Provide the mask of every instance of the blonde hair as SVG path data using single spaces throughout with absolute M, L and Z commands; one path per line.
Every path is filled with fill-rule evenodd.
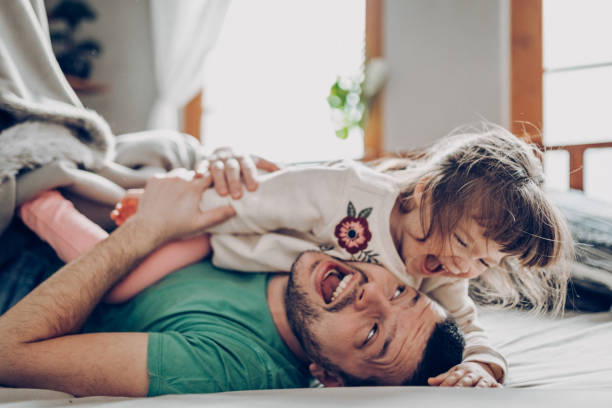
M 485 123 L 482 129 L 461 128 L 427 149 L 407 153 L 404 157 L 383 159 L 373 164 L 377 169 L 394 175 L 400 182 L 402 192 L 399 198 L 402 211 L 407 213 L 415 209 L 414 192 L 418 183 L 425 185 L 420 205 L 430 205 L 430 220 L 421 220 L 423 225 L 430 225 L 423 239 L 437 233 L 448 242 L 456 225 L 463 217 L 472 215 L 484 229 L 484 235 L 501 246 L 501 251 L 508 254 L 499 267 L 490 268 L 477 278 L 471 281 L 470 294 L 477 302 L 503 308 L 519 307 L 538 312 L 548 310 L 555 314 L 564 311 L 570 265 L 573 258 L 573 242 L 565 219 L 543 190 L 544 177 L 540 159 L 542 154 L 536 146 L 525 143 L 503 128 Z

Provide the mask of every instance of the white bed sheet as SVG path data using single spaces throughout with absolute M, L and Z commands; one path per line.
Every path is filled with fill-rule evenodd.
M 111 398 L 107 397 L 75 398 L 67 394 L 47 390 L 0 389 L 0 402 L 2 406 L 23 408 L 73 406 L 84 407 L 233 407 L 345 407 L 368 406 L 401 407 L 411 406 L 420 407 L 466 406 L 473 407 L 571 407 L 582 406 L 591 408 L 612 406 L 612 312 L 593 314 L 579 314 L 557 319 L 530 316 L 520 312 L 496 312 L 483 310 L 480 317 L 490 333 L 491 340 L 506 357 L 511 367 L 505 389 L 442 389 L 423 387 L 396 387 L 249 391 L 194 395 L 175 395 L 144 399 Z
M 497 312 L 480 310 L 480 316 L 493 344 L 506 358 L 510 367 L 505 387 L 519 387 L 564 389 L 571 388 L 577 389 L 612 388 L 612 312 L 568 315 L 562 318 L 538 317 L 515 311 Z

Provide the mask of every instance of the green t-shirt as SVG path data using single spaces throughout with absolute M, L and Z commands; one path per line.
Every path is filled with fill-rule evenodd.
M 125 304 L 99 306 L 86 323 L 83 332 L 148 332 L 148 350 L 149 396 L 172 393 L 201 393 L 240 390 L 308 387 L 307 366 L 299 362 L 282 341 L 273 322 L 267 303 L 268 274 L 244 273 L 218 269 L 207 260 L 172 273 Z

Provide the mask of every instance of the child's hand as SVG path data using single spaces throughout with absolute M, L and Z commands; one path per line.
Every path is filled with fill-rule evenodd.
M 248 191 L 254 191 L 258 188 L 258 183 L 256 179 L 257 169 L 272 172 L 279 170 L 281 168 L 277 164 L 257 156 L 245 154 L 239 154 L 230 147 L 221 147 L 216 149 L 210 157 L 198 164 L 197 171 L 205 175 L 209 172 L 212 177 L 214 188 L 220 196 L 225 196 L 229 194 L 233 199 L 238 199 L 242 197 L 243 183 Z
M 137 211 L 139 200 L 143 193 L 144 189 L 131 189 L 126 191 L 126 195 L 122 198 L 120 202 L 116 204 L 115 209 L 111 213 L 111 217 L 118 227 L 122 224 Z
M 455 366 L 448 371 L 437 376 L 429 378 L 428 382 L 430 386 L 442 386 L 473 387 L 501 387 L 501 385 L 496 381 L 490 368 L 486 364 L 477 362 L 464 362 Z

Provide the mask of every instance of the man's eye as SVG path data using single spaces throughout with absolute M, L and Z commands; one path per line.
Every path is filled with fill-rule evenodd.
M 364 341 L 364 345 L 367 344 L 376 333 L 378 329 L 378 324 L 375 323 L 370 331 L 367 336 L 366 340 Z
M 461 246 L 466 247 L 467 247 L 467 244 L 456 234 L 454 234 L 455 239 L 456 239 Z
M 482 259 L 478 260 L 487 268 L 491 267 L 490 266 L 489 264 Z
M 396 298 L 402 294 L 405 290 L 405 286 L 401 285 L 399 286 L 398 286 L 391 299 L 392 300 Z

